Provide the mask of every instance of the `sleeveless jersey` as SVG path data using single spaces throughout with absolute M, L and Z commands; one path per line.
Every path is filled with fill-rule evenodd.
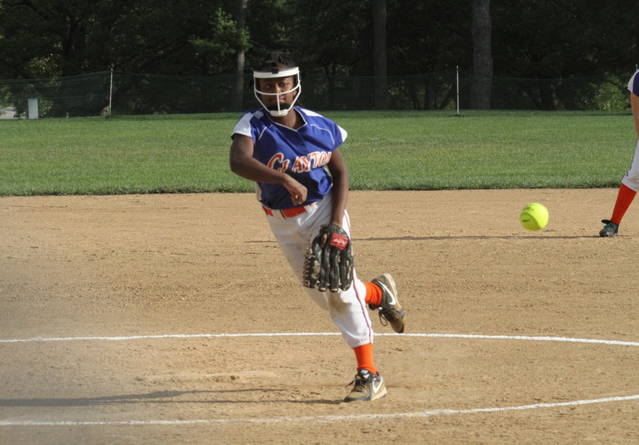
M 308 194 L 304 205 L 319 201 L 328 194 L 332 187 L 332 179 L 326 167 L 333 153 L 347 138 L 347 132 L 328 118 L 298 106 L 294 107 L 305 122 L 299 129 L 292 129 L 273 122 L 264 109 L 247 111 L 240 119 L 234 129 L 232 138 L 237 134 L 252 138 L 255 144 L 253 157 L 265 165 L 276 170 L 287 173 L 307 188 Z M 257 199 L 266 207 L 279 210 L 294 207 L 288 190 L 282 185 L 256 182 Z
M 639 69 L 632 77 L 629 82 L 628 87 L 628 88 L 631 92 L 637 96 L 639 96 Z

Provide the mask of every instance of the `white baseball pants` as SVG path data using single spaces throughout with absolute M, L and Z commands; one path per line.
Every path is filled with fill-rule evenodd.
M 328 194 L 322 201 L 306 206 L 307 211 L 297 216 L 289 218 L 283 217 L 279 211 L 273 209 L 273 215 L 266 215 L 271 230 L 299 282 L 303 285 L 303 270 L 306 251 L 314 237 L 318 235 L 321 226 L 330 222 L 332 210 L 332 195 Z M 373 330 L 365 301 L 366 289 L 364 284 L 359 280 L 355 271 L 353 271 L 353 283 L 347 291 L 339 291 L 335 293 L 329 291 L 321 292 L 316 289 L 303 288 L 313 301 L 323 309 L 328 310 L 333 323 L 338 327 L 346 343 L 352 348 L 373 342 Z M 351 231 L 349 217 L 345 211 L 342 227 L 350 236 Z
M 639 142 L 638 140 L 636 147 L 634 156 L 631 167 L 622 179 L 622 183 L 635 192 L 639 192 Z

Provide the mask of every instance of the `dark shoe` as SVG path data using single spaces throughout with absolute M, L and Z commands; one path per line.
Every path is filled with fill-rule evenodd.
M 405 324 L 404 322 L 405 312 L 402 307 L 398 302 L 396 285 L 394 280 L 390 274 L 383 274 L 371 281 L 382 289 L 383 295 L 380 306 L 369 305 L 370 310 L 379 310 L 380 321 L 384 326 L 389 323 L 395 332 L 400 333 L 404 333 Z
M 602 221 L 605 225 L 601 230 L 599 233 L 600 237 L 612 237 L 617 235 L 618 231 L 618 225 L 609 220 L 602 220 Z
M 354 379 L 349 385 L 353 385 L 353 388 L 348 396 L 344 400 L 344 402 L 363 401 L 372 401 L 383 397 L 387 392 L 384 380 L 381 375 L 375 374 L 366 369 L 360 369 Z

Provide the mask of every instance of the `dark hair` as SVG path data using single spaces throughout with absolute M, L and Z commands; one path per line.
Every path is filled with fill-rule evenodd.
M 297 66 L 288 53 L 280 52 L 275 51 L 270 53 L 270 58 L 264 61 L 261 67 L 258 71 L 270 71 L 274 73 L 278 72 L 281 65 L 289 69 Z

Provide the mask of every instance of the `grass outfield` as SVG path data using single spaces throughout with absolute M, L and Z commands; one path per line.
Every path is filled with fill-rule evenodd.
M 579 188 L 616 187 L 631 163 L 637 138 L 630 113 L 530 112 L 467 111 L 458 116 L 450 112 L 324 112 L 350 133 L 342 149 L 348 166 L 353 190 L 408 190 L 515 188 Z M 53 119 L 0 121 L 0 196 L 79 194 L 246 192 L 254 191 L 253 183 L 231 174 L 228 164 L 230 134 L 240 114 Z

